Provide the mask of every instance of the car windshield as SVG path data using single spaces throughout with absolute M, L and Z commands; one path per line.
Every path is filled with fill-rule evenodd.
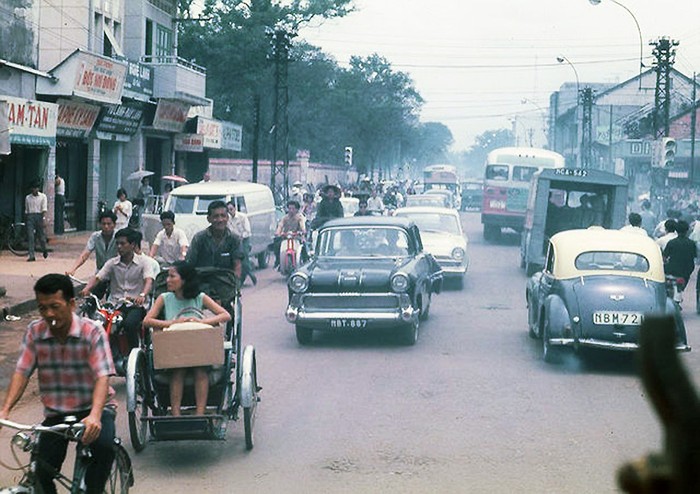
M 520 182 L 530 182 L 533 174 L 537 171 L 537 167 L 523 166 L 513 166 L 513 180 Z
M 507 181 L 509 178 L 509 165 L 488 165 L 486 169 L 486 179 L 493 180 L 498 180 Z
M 408 239 L 405 231 L 399 228 L 383 227 L 376 228 L 360 227 L 348 227 L 346 228 L 332 228 L 323 230 L 320 234 L 318 241 L 318 248 L 316 253 L 317 257 L 352 258 L 403 257 L 408 255 Z
M 176 214 L 192 214 L 194 206 L 195 197 L 189 196 L 176 196 L 171 194 L 170 199 L 169 210 Z
M 428 213 L 400 213 L 399 216 L 407 217 L 413 220 L 422 232 L 446 232 L 455 235 L 461 235 L 457 216 L 449 215 L 450 214 Z
M 197 206 L 196 214 L 207 214 L 207 211 L 209 204 L 215 201 L 221 201 L 226 202 L 225 196 L 199 196 L 199 200 Z
M 606 270 L 623 271 L 646 272 L 649 270 L 649 262 L 644 256 L 635 253 L 618 251 L 593 251 L 589 252 L 585 252 L 577 256 L 575 262 L 575 267 L 580 270 Z

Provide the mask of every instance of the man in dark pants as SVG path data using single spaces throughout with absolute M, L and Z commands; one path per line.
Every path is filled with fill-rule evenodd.
M 695 259 L 697 256 L 697 248 L 695 242 L 687 238 L 689 227 L 687 221 L 679 220 L 676 225 L 676 232 L 678 236 L 668 241 L 663 252 L 665 263 L 665 273 L 683 279 L 682 287 L 679 284 L 679 290 L 683 291 L 695 267 Z
M 139 336 L 143 319 L 146 313 L 144 306 L 148 293 L 150 293 L 155 276 L 147 259 L 142 256 L 136 254 L 135 250 L 140 243 L 141 233 L 127 228 L 118 231 L 115 235 L 118 256 L 107 260 L 102 268 L 95 277 L 91 279 L 80 294 L 84 296 L 90 293 L 101 280 L 108 280 L 110 289 L 109 301 L 116 304 L 123 299 L 131 300 L 134 305 L 122 309 L 123 321 L 123 326 L 127 334 L 130 348 L 136 348 L 139 344 Z
M 38 182 L 34 182 L 31 187 L 31 193 L 25 197 L 25 206 L 26 224 L 28 236 L 28 243 L 29 255 L 27 261 L 31 262 L 35 262 L 35 236 L 38 240 L 39 248 L 42 250 L 44 259 L 48 257 L 44 220 L 47 209 L 47 196 L 39 190 L 40 186 Z
M 65 180 L 56 172 L 55 181 L 55 213 L 54 230 L 56 234 L 61 235 L 64 233 L 64 221 L 65 199 Z
M 93 459 L 86 470 L 87 493 L 102 493 L 114 459 L 115 409 L 114 392 L 109 383 L 109 377 L 115 373 L 108 341 L 103 328 L 92 321 L 75 314 L 76 306 L 73 286 L 67 275 L 49 274 L 39 279 L 34 287 L 41 319 L 30 323 L 22 344 L 21 353 L 0 415 L 1 419 L 8 419 L 10 412 L 21 397 L 34 370 L 38 369 L 39 389 L 46 419 L 43 424 L 47 426 L 63 423 L 67 415 L 74 416 L 84 424 L 85 428 L 81 441 L 92 449 Z M 53 480 L 66 456 L 68 440 L 57 435 L 44 434 L 40 436 L 37 455 L 42 461 L 38 463 L 37 476 L 43 492 L 49 494 L 57 492 Z

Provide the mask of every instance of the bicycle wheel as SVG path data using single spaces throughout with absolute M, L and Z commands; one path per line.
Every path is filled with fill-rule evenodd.
M 130 457 L 125 449 L 120 442 L 116 442 L 115 447 L 115 457 L 109 477 L 105 486 L 105 494 L 123 494 L 128 493 L 130 487 L 134 486 L 134 480 Z
M 10 226 L 7 239 L 7 244 L 10 251 L 17 256 L 23 256 L 28 254 L 28 236 L 26 224 L 22 223 L 15 223 Z

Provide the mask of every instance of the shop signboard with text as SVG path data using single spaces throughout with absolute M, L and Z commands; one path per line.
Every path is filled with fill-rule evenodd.
M 5 121 L 0 121 L 0 129 L 8 129 L 10 144 L 16 144 L 38 146 L 55 146 L 56 140 L 58 113 L 58 104 L 39 101 L 29 100 L 7 96 L 0 96 L 0 101 L 6 102 L 7 111 L 0 114 Z
M 57 136 L 71 138 L 85 138 L 92 129 L 95 122 L 100 112 L 100 106 L 70 100 L 60 99 L 57 102 L 59 106 L 58 111 Z
M 221 122 L 216 120 L 198 116 L 197 119 L 197 126 L 196 133 L 203 135 L 203 144 L 205 148 L 221 149 L 222 133 L 222 127 Z
M 204 144 L 204 137 L 200 134 L 177 134 L 174 138 L 174 150 L 181 152 L 203 152 Z
M 127 136 L 132 136 L 137 132 L 143 116 L 143 110 L 139 103 L 131 105 L 108 105 L 102 108 L 96 127 L 97 133 L 117 134 Z
M 189 104 L 173 100 L 159 99 L 152 125 L 155 129 L 178 133 L 183 131 L 187 118 L 188 113 L 190 108 Z
M 242 147 L 242 126 L 231 122 L 221 121 L 222 131 L 221 148 L 224 149 L 236 151 L 241 151 Z
M 109 58 L 98 56 L 81 51 L 77 66 L 75 83 L 73 89 L 73 95 L 110 104 L 121 104 L 121 98 L 127 70 L 126 64 Z
M 148 102 L 153 95 L 154 77 L 154 72 L 153 68 L 145 64 L 127 60 L 123 60 L 127 65 L 127 70 L 124 84 L 123 95 L 125 97 L 141 101 Z

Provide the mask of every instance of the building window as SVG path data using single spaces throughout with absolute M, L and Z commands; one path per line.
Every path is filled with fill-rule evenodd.
M 167 57 L 171 55 L 172 46 L 173 38 L 173 34 L 172 30 L 166 28 L 158 24 L 156 26 L 156 36 L 155 55 L 159 57 Z
M 153 55 L 153 23 L 150 19 L 146 19 L 145 40 L 145 48 L 144 53 L 147 57 Z

